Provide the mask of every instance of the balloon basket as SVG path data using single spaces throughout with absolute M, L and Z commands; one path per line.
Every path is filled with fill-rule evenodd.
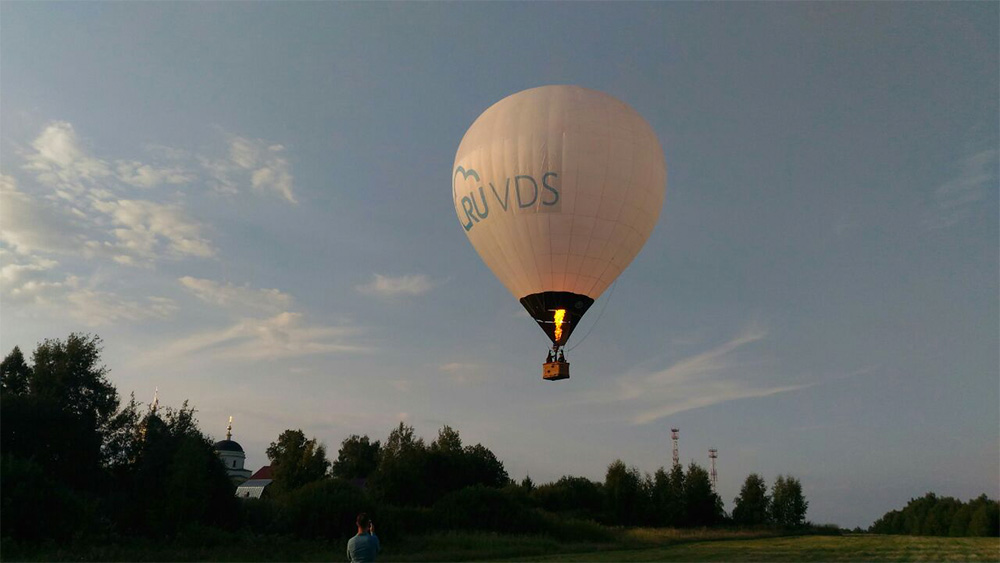
M 543 379 L 549 381 L 556 381 L 570 378 L 569 371 L 569 362 L 564 362 L 554 361 L 552 362 L 543 363 Z

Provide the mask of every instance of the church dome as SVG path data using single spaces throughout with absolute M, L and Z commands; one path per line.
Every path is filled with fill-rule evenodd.
M 214 449 L 219 452 L 226 451 L 240 452 L 244 452 L 243 448 L 236 442 L 229 439 L 225 439 L 214 444 Z

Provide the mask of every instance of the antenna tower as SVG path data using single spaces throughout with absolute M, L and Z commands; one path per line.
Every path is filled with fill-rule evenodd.
M 679 429 L 675 428 L 671 428 L 671 436 L 673 445 L 672 456 L 673 465 L 675 466 L 679 465 L 679 450 L 678 446 L 679 434 Z
M 710 468 L 710 475 L 713 492 L 717 490 L 717 474 L 716 470 L 717 448 L 709 448 Z

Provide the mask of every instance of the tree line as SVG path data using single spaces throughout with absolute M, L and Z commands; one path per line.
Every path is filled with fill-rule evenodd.
M 535 484 L 529 476 L 515 482 L 495 454 L 482 444 L 465 445 L 458 431 L 445 425 L 429 444 L 402 422 L 382 441 L 356 435 L 345 438 L 331 462 L 323 445 L 299 429 L 284 430 L 266 450 L 275 478 L 264 499 L 239 499 L 211 442 L 200 430 L 191 407 L 153 409 L 119 395 L 100 360 L 102 341 L 95 335 L 71 334 L 66 340 L 48 339 L 37 345 L 29 363 L 16 346 L 0 365 L 0 505 L 3 541 L 85 538 L 106 543 L 129 537 L 182 538 L 203 529 L 327 539 L 352 535 L 354 515 L 367 510 L 380 524 L 379 535 L 436 531 L 444 529 L 543 534 L 568 540 L 608 538 L 609 526 L 650 526 L 695 527 L 729 525 L 797 526 L 803 523 L 807 504 L 797 479 L 779 476 L 769 494 L 758 475 L 749 476 L 731 517 L 726 513 L 705 469 L 693 462 L 645 474 L 617 459 L 608 466 L 603 481 L 568 475 L 550 483 Z
M 872 533 L 906 535 L 962 537 L 997 537 L 1000 533 L 1000 502 L 990 499 L 984 494 L 965 503 L 952 497 L 940 497 L 933 493 L 928 493 L 922 497 L 911 499 L 905 507 L 900 510 L 892 510 L 873 523 L 868 531 Z

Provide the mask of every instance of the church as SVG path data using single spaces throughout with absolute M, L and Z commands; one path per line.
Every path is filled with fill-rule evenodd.
M 227 428 L 226 439 L 215 443 L 214 448 L 224 465 L 231 480 L 237 485 L 247 480 L 251 475 L 251 471 L 244 468 L 246 455 L 241 445 L 232 440 L 232 416 L 230 416 Z
M 230 415 L 227 428 L 226 439 L 215 443 L 214 448 L 216 453 L 224 464 L 228 475 L 234 484 L 238 486 L 235 495 L 240 498 L 260 498 L 266 494 L 266 490 L 273 480 L 271 466 L 264 466 L 252 475 L 250 470 L 244 468 L 246 456 L 242 446 L 237 442 L 232 440 L 232 423 L 233 419 Z

